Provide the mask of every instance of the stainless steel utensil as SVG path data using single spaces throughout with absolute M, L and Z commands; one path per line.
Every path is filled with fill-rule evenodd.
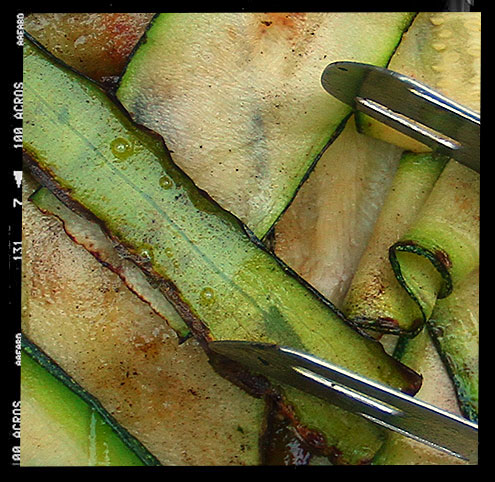
M 450 413 L 396 390 L 306 353 L 278 345 L 241 341 L 215 341 L 208 344 L 210 349 L 214 352 L 236 361 L 256 373 L 297 388 L 361 416 L 376 423 L 456 457 L 476 463 L 478 450 L 478 424 Z
M 423 84 L 409 77 L 387 69 L 355 62 L 335 62 L 327 66 L 322 74 L 321 81 L 325 90 L 341 101 L 379 121 L 427 145 L 435 151 L 449 156 L 480 173 L 480 114 L 455 102 Z

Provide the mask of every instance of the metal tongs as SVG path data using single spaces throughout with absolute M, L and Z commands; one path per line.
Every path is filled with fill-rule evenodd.
M 293 349 L 272 344 L 242 341 L 213 341 L 208 346 L 212 351 L 237 362 L 256 373 L 297 388 L 361 416 L 373 422 L 456 457 L 476 463 L 478 459 L 478 425 L 466 419 L 447 412 L 413 397 L 306 353 Z
M 480 114 L 457 103 L 425 85 L 411 78 L 388 69 L 355 62 L 335 62 L 327 66 L 323 72 L 321 79 L 324 89 L 341 101 L 379 121 L 427 145 L 435 151 L 455 159 L 479 173 L 480 169 Z

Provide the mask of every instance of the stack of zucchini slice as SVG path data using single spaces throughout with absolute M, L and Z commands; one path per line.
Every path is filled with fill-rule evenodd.
M 431 345 L 425 324 L 454 379 L 464 416 L 477 418 L 477 292 L 472 288 L 478 271 L 479 176 L 455 162 L 429 153 L 402 153 L 404 146 L 381 131 L 378 140 L 367 119 L 356 118 L 357 131 L 349 110 L 322 90 L 318 74 L 333 60 L 355 60 L 384 66 L 398 55 L 405 64 L 417 54 L 407 40 L 441 25 L 431 14 L 385 13 L 244 14 L 161 14 L 153 18 L 112 94 L 52 55 L 33 36 L 26 37 L 24 49 L 24 150 L 26 166 L 42 187 L 30 190 L 26 230 L 23 334 L 35 360 L 42 349 L 63 369 L 80 381 L 111 415 L 110 424 L 141 462 L 186 465 L 260 464 L 269 460 L 264 451 L 270 417 L 284 417 L 291 437 L 298 439 L 314 463 L 352 464 L 393 463 L 408 453 L 390 449 L 393 439 L 381 428 L 290 387 L 277 384 L 208 353 L 209 341 L 226 339 L 269 341 L 307 351 L 414 395 L 429 374 L 418 360 Z M 78 282 L 89 288 L 93 262 L 116 279 L 98 285 L 103 303 L 96 308 L 87 297 L 76 294 L 63 281 L 70 268 L 49 270 L 28 220 L 48 227 L 39 234 L 47 243 L 56 228 L 84 261 Z M 441 33 L 463 25 L 469 37 L 476 37 L 471 13 L 468 20 L 444 14 Z M 205 410 L 216 429 L 211 440 L 197 440 L 202 429 L 194 410 Z M 176 381 L 193 397 L 182 416 L 166 407 L 183 393 L 173 385 Z M 108 287 L 123 282 L 133 292 L 123 289 L 138 304 L 140 316 Z M 393 357 L 378 339 L 384 332 L 402 338 Z M 466 321 L 457 299 L 470 300 L 470 321 Z M 35 291 L 40 280 L 56 276 L 44 293 Z M 418 463 L 442 463 L 420 451 Z M 160 387 L 160 376 L 168 377 L 170 388 Z M 230 453 L 219 446 L 227 438 Z M 306 261 L 316 242 L 315 258 Z M 196 370 L 204 374 L 202 382 L 192 373 Z M 393 444 L 404 448 L 402 437 Z

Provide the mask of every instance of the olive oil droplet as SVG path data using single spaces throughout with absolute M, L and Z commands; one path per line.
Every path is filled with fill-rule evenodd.
M 173 181 L 167 176 L 162 176 L 161 178 L 160 176 L 159 182 L 160 186 L 164 189 L 170 189 L 173 185 Z
M 127 140 L 123 138 L 115 138 L 111 143 L 111 148 L 112 152 L 117 158 L 122 160 L 128 158 L 132 154 L 133 150 L 131 143 Z
M 200 294 L 200 297 L 202 304 L 207 304 L 205 305 L 212 304 L 215 300 L 215 294 L 213 289 L 208 287 L 202 290 Z

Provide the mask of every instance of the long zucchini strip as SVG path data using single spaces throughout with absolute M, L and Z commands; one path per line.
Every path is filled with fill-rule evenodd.
M 162 13 L 154 19 L 141 44 L 132 57 L 121 80 L 117 96 L 136 121 L 162 135 L 174 161 L 221 205 L 242 220 L 260 239 L 264 237 L 291 200 L 324 148 L 337 134 L 350 109 L 325 92 L 320 85 L 320 75 L 327 64 L 339 60 L 353 60 L 385 66 L 414 15 L 406 12 L 300 12 L 296 13 Z
M 478 421 L 479 385 L 479 269 L 475 269 L 454 289 L 451 295 L 446 298 L 438 300 L 434 310 L 427 324 L 428 329 L 443 361 L 454 383 L 460 408 L 464 416 L 474 421 Z
M 68 446 L 58 447 L 59 454 L 52 455 L 51 459 L 55 465 L 72 465 L 109 466 L 161 465 L 157 459 L 134 437 L 113 418 L 96 399 L 77 383 L 34 344 L 23 335 L 22 340 L 21 389 L 23 422 L 21 426 L 21 465 L 37 465 L 38 454 L 28 453 L 22 450 L 22 442 L 29 437 L 50 437 L 50 430 L 54 431 L 53 436 L 65 441 Z M 28 415 L 43 419 L 48 425 L 48 431 L 37 435 L 33 427 L 39 426 L 39 420 L 34 420 L 30 426 Z M 69 458 L 64 460 L 63 455 L 70 450 Z M 32 415 L 32 410 L 37 410 L 36 415 Z
M 398 166 L 403 149 L 356 132 L 354 121 L 349 120 L 344 130 L 323 154 L 315 168 L 287 210 L 276 224 L 274 249 L 275 253 L 304 279 L 311 283 L 322 294 L 340 308 L 360 259 L 365 249 Z
M 452 291 L 453 287 L 461 282 L 470 273 L 479 266 L 480 204 L 480 175 L 452 159 L 443 171 L 417 217 L 397 243 L 390 247 L 390 260 L 398 280 L 421 310 L 424 321 L 430 317 L 437 299 L 447 297 Z
M 174 329 L 181 340 L 185 339 L 191 332 L 172 306 L 166 299 L 157 287 L 151 285 L 141 270 L 130 260 L 123 258 L 117 254 L 111 242 L 105 235 L 99 225 L 79 215 L 67 207 L 60 201 L 46 188 L 40 188 L 29 198 L 43 213 L 54 215 L 63 222 L 64 230 L 74 241 L 82 246 L 104 265 L 110 269 L 122 279 L 128 288 L 149 304 L 152 309 L 160 316 Z
M 252 238 L 238 220 L 223 210 L 195 187 L 189 179 L 174 166 L 163 148 L 162 141 L 135 127 L 118 105 L 114 103 L 93 83 L 61 65 L 27 39 L 24 59 L 25 103 L 25 126 L 24 145 L 26 160 L 37 177 L 52 188 L 60 198 L 73 207 L 91 214 L 110 235 L 157 283 L 204 346 L 211 340 L 234 339 L 274 342 L 306 350 L 402 390 L 415 393 L 421 381 L 416 374 L 386 355 L 381 346 L 350 327 L 332 305 L 299 279 Z M 354 416 L 342 413 L 312 397 L 287 390 L 286 407 L 293 407 L 294 416 L 302 419 L 306 435 L 317 429 L 344 461 L 354 461 L 369 457 L 381 443 L 381 430 Z M 258 378 L 241 380 L 245 386 L 260 395 L 272 391 Z M 359 427 L 360 440 L 347 436 L 349 419 Z M 333 430 L 340 431 L 337 439 Z
M 427 199 L 446 163 L 445 158 L 436 158 L 429 154 L 418 154 L 406 153 L 402 158 L 395 176 L 367 246 L 352 280 L 343 304 L 343 311 L 348 318 L 368 329 L 397 334 L 402 333 L 416 334 L 423 324 L 424 319 L 418 306 L 398 282 L 389 260 L 388 253 L 390 246 L 397 242 L 408 229 Z

